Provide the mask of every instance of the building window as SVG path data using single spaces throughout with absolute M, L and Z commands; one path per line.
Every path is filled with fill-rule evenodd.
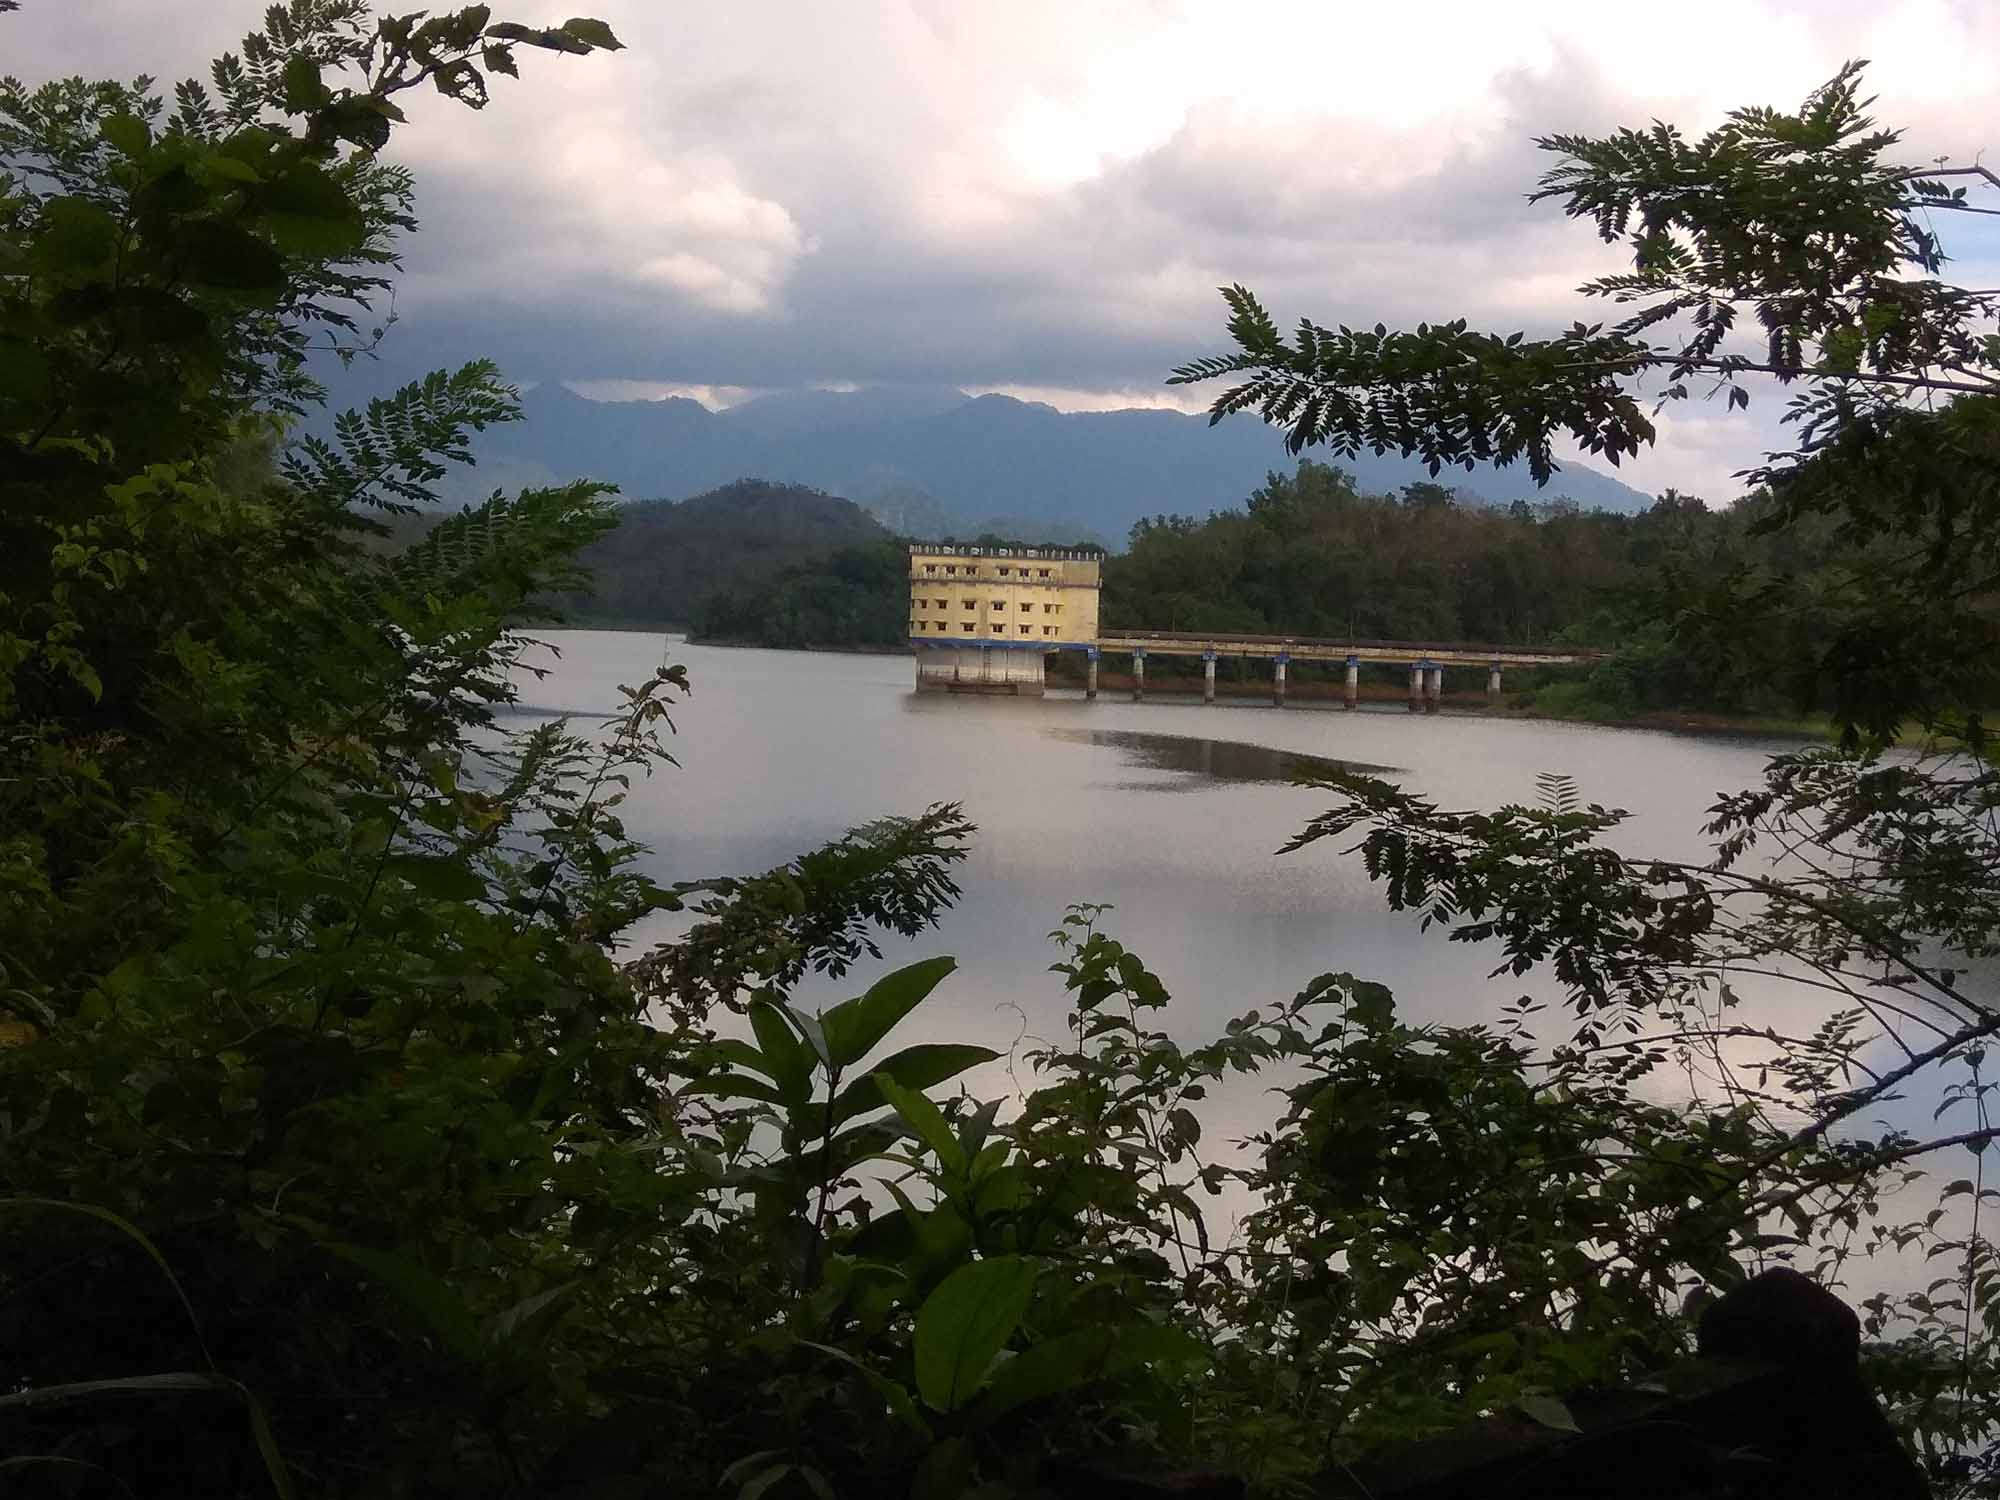
M 993 600 L 990 607 L 995 610 L 1003 610 L 1007 608 L 1007 603 L 1003 600 Z
M 1047 578 L 1051 576 L 1051 570 L 1047 568 L 1039 569 L 1040 577 Z
M 925 570 L 926 574 L 935 575 L 938 567 L 934 564 L 925 564 Z
M 1019 634 L 1024 635 L 1028 635 L 1032 633 L 1032 627 L 1025 625 L 1019 626 Z
M 947 565 L 945 571 L 947 575 L 956 575 L 957 571 L 956 565 Z
M 916 608 L 920 611 L 928 610 L 928 600 L 924 599 L 919 599 L 916 603 Z
M 1054 612 L 1054 605 L 1046 603 L 1043 606 L 1043 610 L 1046 615 Z
M 963 606 L 965 610 L 972 611 L 976 609 L 976 602 L 969 599 L 965 601 Z
M 1010 576 L 1011 569 L 1003 566 L 997 569 L 998 575 L 1003 577 Z

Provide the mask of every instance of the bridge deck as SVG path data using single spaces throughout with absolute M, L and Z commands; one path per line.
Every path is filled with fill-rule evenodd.
M 1286 656 L 1298 660 L 1347 660 L 1412 664 L 1422 662 L 1440 665 L 1519 666 L 1571 664 L 1600 660 L 1609 653 L 1591 648 L 1539 648 L 1456 642 L 1421 642 L 1366 640 L 1338 641 L 1323 639 L 1256 635 L 1114 630 L 1101 630 L 1096 644 L 1100 651 L 1126 652 L 1140 650 L 1150 655 L 1244 655 L 1262 657 Z

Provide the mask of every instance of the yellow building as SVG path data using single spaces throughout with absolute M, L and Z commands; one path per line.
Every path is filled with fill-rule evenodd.
M 1038 694 L 1043 690 L 1045 653 L 1058 650 L 1081 650 L 1089 657 L 1094 688 L 1102 557 L 1098 552 L 1044 547 L 1007 548 L 914 543 L 909 547 L 911 591 L 909 637 L 917 658 L 917 687 L 923 689 Z

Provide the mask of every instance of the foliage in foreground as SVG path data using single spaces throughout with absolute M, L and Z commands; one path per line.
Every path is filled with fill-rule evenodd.
M 1877 1231 L 1882 1185 L 1936 1143 L 1836 1130 L 1935 1060 L 1972 1060 L 1963 1146 L 1988 1140 L 1975 1043 L 1995 1014 L 1955 962 L 1991 947 L 1984 762 L 1954 783 L 1848 756 L 1793 760 L 1717 815 L 1728 861 L 1716 871 L 1623 861 L 1597 842 L 1617 821 L 1551 784 L 1546 806 L 1454 815 L 1363 781 L 1306 838 L 1358 831 L 1392 899 L 1501 944 L 1514 970 L 1552 969 L 1586 1028 L 1554 1051 L 1530 1041 L 1531 1002 L 1478 1028 L 1408 1028 L 1381 986 L 1333 973 L 1189 1046 L 1162 982 L 1079 907 L 1056 932 L 1069 1031 L 1009 1060 L 1021 1088 L 983 1102 L 942 1089 L 997 1057 L 956 1043 L 898 1044 L 897 1028 L 949 978 L 948 959 L 898 967 L 816 1015 L 790 998 L 808 972 L 841 976 L 937 919 L 972 830 L 951 806 L 874 824 L 757 878 L 665 881 L 619 820 L 632 785 L 663 761 L 688 678 L 670 665 L 628 687 L 599 735 L 510 713 L 527 646 L 514 627 L 612 517 L 588 486 L 495 498 L 399 552 L 370 548 L 367 512 L 411 504 L 514 399 L 485 365 L 433 377 L 265 463 L 281 414 L 311 403 L 307 344 L 359 336 L 407 215 L 408 182 L 379 159 L 401 90 L 427 81 L 474 105 L 522 45 L 575 53 L 616 46 L 594 21 L 541 31 L 466 11 L 372 22 L 349 0 L 295 0 L 169 118 L 141 86 L 1 87 L 0 314 L 0 1004 L 0 1342 L 10 1361 L 0 1412 L 10 1478 L 58 1492 L 348 1495 L 1030 1493 L 1087 1459 L 1219 1464 L 1278 1494 L 1348 1456 L 1509 1403 L 1558 1421 L 1564 1391 L 1644 1371 L 1685 1347 L 1682 1297 L 1780 1253 L 1836 1275 L 1871 1243 L 1935 1253 L 1949 1272 L 1913 1326 L 1883 1300 L 1903 1415 L 1939 1468 L 1991 1487 L 1972 1459 L 1991 1429 L 1993 1272 L 1983 1240 L 1944 1215 Z M 1859 1021 L 1840 1013 L 1805 1037 L 1741 1036 L 1711 978 L 1778 956 L 1869 1006 L 1962 1006 L 1943 1039 L 1857 1087 Z M 1802 819 L 1868 873 L 1779 883 L 1746 866 L 1752 829 L 1795 838 Z M 1208 1091 L 1277 1068 L 1282 1112 L 1245 1150 L 1204 1139 Z M 1738 1069 L 1676 1104 L 1634 1087 L 1648 1070 Z M 640 955 L 616 945 L 664 914 L 677 934 Z M 1776 1054 L 1745 1084 L 1743 1041 Z

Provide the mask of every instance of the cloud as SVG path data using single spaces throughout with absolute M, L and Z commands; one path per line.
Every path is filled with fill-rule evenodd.
M 1870 56 L 1882 117 L 1911 125 L 1907 156 L 1972 155 L 2000 116 L 2000 8 L 1981 1 L 1686 0 L 1669 27 L 1642 11 L 1586 0 L 1500 6 L 1464 0 L 1385 6 L 1314 0 L 1018 0 L 1001 7 L 942 0 L 749 0 L 727 7 L 596 0 L 629 50 L 579 60 L 528 53 L 483 114 L 420 100 L 394 149 L 417 173 L 424 232 L 409 245 L 396 330 L 374 383 L 485 353 L 518 378 L 598 389 L 755 389 L 830 382 L 919 381 L 1044 394 L 1074 405 L 1188 400 L 1160 386 L 1171 365 L 1224 346 L 1218 284 L 1249 283 L 1281 317 L 1367 324 L 1450 318 L 1532 333 L 1597 315 L 1572 288 L 1617 263 L 1588 227 L 1523 198 L 1546 162 L 1533 137 L 1666 118 L 1700 130 L 1740 103 L 1792 104 L 1849 56 Z M 187 73 L 255 16 L 251 0 L 77 0 L 0 20 L 15 70 Z M 1661 444 L 1626 477 L 1718 495 L 1777 438 L 1770 399 L 1743 415 L 1684 405 L 1662 420 Z M 1965 239 L 1966 273 L 2000 285 L 2000 232 Z M 519 0 L 495 11 L 543 22 L 556 15 Z

